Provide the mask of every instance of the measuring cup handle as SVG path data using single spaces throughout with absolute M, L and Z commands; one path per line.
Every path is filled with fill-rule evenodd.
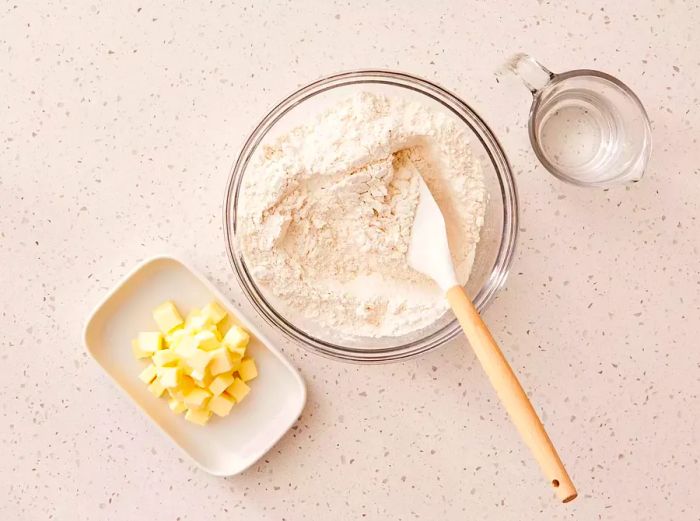
M 546 68 L 535 59 L 529 55 L 521 53 L 514 56 L 508 64 L 508 68 L 517 76 L 521 79 L 530 92 L 534 95 L 549 83 L 551 79 L 555 76 L 553 72 Z

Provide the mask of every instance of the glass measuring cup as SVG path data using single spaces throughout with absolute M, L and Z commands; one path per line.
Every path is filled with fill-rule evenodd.
M 581 186 L 605 186 L 638 181 L 642 177 L 651 152 L 651 130 L 648 117 L 639 99 L 624 83 L 605 73 L 593 70 L 577 70 L 561 73 L 553 73 L 529 55 L 519 53 L 508 66 L 525 84 L 533 95 L 528 125 L 531 144 L 536 155 L 545 168 L 559 179 Z

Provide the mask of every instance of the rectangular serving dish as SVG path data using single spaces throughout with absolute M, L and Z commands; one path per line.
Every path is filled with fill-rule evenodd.
M 88 352 L 114 381 L 153 422 L 202 469 L 216 476 L 234 475 L 245 470 L 271 449 L 300 416 L 306 401 L 306 388 L 301 376 L 278 349 L 204 277 L 182 260 L 171 256 L 158 256 L 141 263 L 119 283 L 95 309 L 85 325 L 84 340 Z M 212 300 L 219 302 L 229 313 L 227 320 L 240 325 L 252 334 L 248 352 L 256 360 L 259 376 L 250 382 L 251 393 L 224 418 L 215 417 L 204 427 L 186 421 L 183 415 L 176 415 L 168 409 L 167 400 L 152 396 L 137 376 L 148 363 L 133 358 L 130 341 L 138 332 L 157 329 L 151 314 L 152 309 L 165 300 L 172 300 L 183 314 L 194 308 L 200 308 Z

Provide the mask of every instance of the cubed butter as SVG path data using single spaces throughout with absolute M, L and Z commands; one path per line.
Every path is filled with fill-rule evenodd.
M 219 329 L 216 325 L 210 325 L 208 326 L 207 326 L 206 330 L 211 332 L 215 337 L 219 343 L 221 343 L 223 339 L 223 335 Z
M 205 409 L 200 410 L 194 409 L 188 409 L 185 415 L 185 419 L 191 422 L 202 426 L 206 424 L 209 420 L 211 416 L 211 412 Z
M 208 410 L 221 417 L 223 417 L 229 414 L 235 402 L 233 398 L 225 394 L 221 394 L 211 398 L 207 406 Z
M 167 389 L 172 388 L 176 388 L 179 384 L 181 376 L 181 372 L 180 368 L 176 367 L 159 367 L 157 370 L 157 376 L 159 381 L 163 387 Z
M 156 368 L 153 364 L 149 364 L 146 368 L 142 370 L 138 377 L 141 381 L 147 384 L 151 383 L 156 376 Z
M 192 308 L 187 315 L 185 321 L 185 325 L 189 324 L 193 318 L 201 315 L 201 310 L 198 308 Z
M 185 328 L 193 332 L 196 332 L 203 329 L 207 327 L 210 323 L 209 319 L 201 314 L 201 311 L 197 310 L 193 310 L 188 316 L 185 324 Z
M 158 379 L 156 379 L 148 385 L 148 390 L 157 398 L 158 398 L 162 395 L 165 390 L 165 389 L 161 384 Z
M 228 394 L 234 397 L 237 403 L 240 403 L 246 396 L 250 392 L 250 388 L 244 381 L 239 378 L 235 378 L 231 386 L 228 387 L 226 391 Z
M 256 364 L 252 358 L 244 358 L 241 362 L 237 370 L 240 377 L 244 382 L 254 379 L 258 374 Z
M 202 375 L 196 374 L 197 378 L 193 377 L 194 383 L 195 381 L 196 386 L 207 389 L 213 380 L 213 376 L 207 371 Z
M 233 367 L 233 361 L 230 352 L 225 347 L 212 351 L 212 357 L 208 367 L 210 373 L 214 376 L 231 371 Z
M 245 349 L 249 343 L 250 337 L 248 333 L 242 328 L 240 326 L 234 325 L 229 330 L 224 337 L 222 343 L 230 350 L 234 353 L 238 353 L 242 356 L 245 352 Z
M 191 368 L 193 371 L 197 371 L 203 373 L 205 372 L 210 362 L 212 357 L 212 353 L 208 351 L 204 351 L 197 349 L 194 354 L 187 358 L 186 361 L 187 366 Z
M 213 301 L 201 310 L 193 310 L 184 321 L 172 301 L 167 301 L 153 310 L 153 316 L 161 331 L 141 332 L 132 342 L 132 350 L 135 357 L 147 359 L 151 362 L 138 376 L 147 386 L 149 392 L 158 397 L 165 395 L 170 409 L 177 414 L 184 412 L 187 420 L 200 425 L 206 424 L 212 415 L 225 416 L 229 414 L 234 404 L 243 400 L 251 390 L 245 382 L 258 376 L 254 360 L 244 355 L 251 336 L 242 328 L 234 325 L 227 331 L 223 325 L 227 316 L 225 309 Z
M 231 353 L 232 365 L 231 373 L 237 371 L 241 363 L 242 359 L 241 355 L 237 353 Z
M 184 322 L 176 307 L 172 301 L 166 301 L 154 309 L 152 314 L 154 319 L 163 333 L 166 334 L 173 330 L 176 327 L 183 324 Z
M 204 351 L 211 351 L 216 349 L 220 347 L 220 342 L 216 336 L 212 331 L 206 330 L 200 330 L 194 337 L 194 342 L 196 347 Z
M 227 316 L 227 312 L 216 302 L 214 301 L 204 306 L 201 312 L 201 315 L 207 318 L 212 324 L 219 324 Z
M 154 353 L 162 348 L 163 344 L 163 338 L 161 332 L 139 332 L 137 339 L 138 345 L 141 350 L 148 353 Z
M 152 355 L 150 354 L 152 353 L 142 350 L 139 343 L 137 339 L 133 339 L 135 340 L 132 340 L 132 352 L 135 358 L 139 359 L 146 358 Z
M 186 394 L 196 387 L 197 387 L 195 383 L 189 376 L 183 375 L 180 380 L 180 383 L 178 387 L 170 389 L 168 391 L 172 398 L 176 398 L 181 401 L 183 401 Z
M 182 328 L 177 328 L 165 336 L 165 341 L 170 349 L 174 348 L 178 346 L 181 340 L 188 337 L 188 334 L 186 330 Z
M 217 396 L 224 392 L 234 382 L 234 378 L 232 374 L 228 373 L 226 374 L 222 374 L 213 379 L 209 386 L 210 392 L 215 396 Z
M 247 331 L 240 326 L 233 325 L 226 333 L 226 335 L 224 338 L 224 344 L 226 344 L 226 347 L 246 347 L 250 341 L 250 336 Z
M 175 398 L 170 398 L 168 402 L 169 407 L 174 413 L 179 414 L 185 411 L 186 407 L 184 403 Z
M 152 359 L 154 364 L 159 367 L 164 366 L 170 366 L 177 365 L 180 358 L 174 350 L 170 349 L 164 349 L 158 351 L 154 353 Z
M 206 372 L 198 369 L 192 370 L 191 368 L 188 373 L 195 383 L 196 384 L 204 379 L 206 375 Z
M 203 408 L 206 404 L 207 400 L 211 397 L 211 393 L 208 390 L 196 387 L 184 395 L 184 402 L 189 408 L 193 408 L 198 409 Z
M 180 358 L 186 359 L 192 356 L 196 353 L 197 349 L 194 340 L 192 336 L 186 336 L 179 340 L 177 344 L 173 349 L 177 354 Z

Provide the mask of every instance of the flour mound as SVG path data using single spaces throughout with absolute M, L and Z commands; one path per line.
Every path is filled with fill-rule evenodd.
M 377 337 L 403 335 L 432 324 L 448 309 L 440 289 L 431 280 L 408 267 L 406 257 L 418 199 L 418 180 L 409 170 L 396 167 L 409 157 L 426 181 L 445 216 L 453 258 L 459 280 L 467 282 L 487 202 L 480 163 L 473 156 L 463 124 L 445 112 L 405 100 L 362 93 L 344 101 L 258 150 L 244 179 L 239 204 L 240 233 L 244 259 L 258 285 L 287 319 L 320 336 Z

